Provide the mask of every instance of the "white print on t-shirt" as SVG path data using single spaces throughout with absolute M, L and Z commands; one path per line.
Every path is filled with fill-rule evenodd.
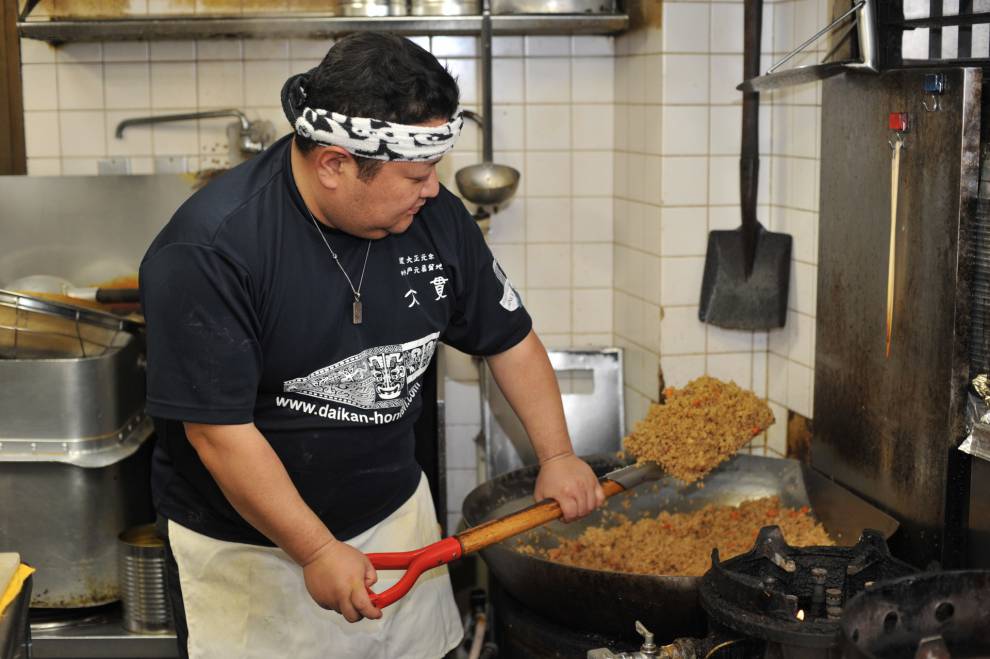
M 519 308 L 521 305 L 518 295 L 512 286 L 506 274 L 497 261 L 494 258 L 492 265 L 496 277 L 503 286 L 503 291 L 499 304 L 508 311 L 512 312 Z
M 447 297 L 444 292 L 445 285 L 448 280 L 446 277 L 439 276 L 428 282 L 433 285 L 437 296 L 435 299 L 435 301 L 446 298 Z
M 369 412 L 354 412 L 344 407 L 328 404 L 319 405 L 311 402 L 276 395 L 276 406 L 320 417 L 329 420 L 347 422 L 357 424 L 381 424 L 390 423 L 403 417 L 408 406 L 414 399 L 420 388 L 422 381 L 417 381 L 411 387 L 403 400 L 405 404 L 394 412 L 383 412 L 376 410 Z
M 417 291 L 411 287 L 405 294 L 403 298 L 408 298 L 412 295 L 411 300 L 407 306 L 410 308 L 420 304 L 416 296 Z
M 398 265 L 403 266 L 398 273 L 402 276 L 407 276 L 411 274 L 438 273 L 443 272 L 443 264 L 439 262 L 433 262 L 437 259 L 433 253 L 422 253 L 408 256 L 398 257 Z
M 287 393 L 296 393 L 365 409 L 400 408 L 403 413 L 414 397 L 407 394 L 413 390 L 413 384 L 425 371 L 429 365 L 435 350 L 439 332 L 435 332 L 421 338 L 402 344 L 381 346 L 368 349 L 320 369 L 307 376 L 285 382 L 282 389 Z
M 435 255 L 432 253 L 421 253 L 402 257 L 403 256 L 398 257 L 398 261 L 399 265 L 410 265 L 417 263 L 431 261 L 435 260 Z

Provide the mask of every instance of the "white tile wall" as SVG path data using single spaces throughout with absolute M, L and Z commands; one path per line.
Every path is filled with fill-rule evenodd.
M 758 215 L 767 228 L 792 234 L 794 242 L 787 327 L 771 332 L 740 332 L 704 325 L 696 318 L 708 231 L 738 227 L 741 96 L 735 88 L 742 78 L 743 8 L 740 2 L 667 0 L 663 3 L 661 27 L 644 27 L 616 38 L 614 199 L 614 332 L 616 341 L 639 359 L 646 355 L 660 364 L 666 384 L 679 386 L 703 373 L 734 380 L 769 398 L 779 422 L 769 435 L 755 439 L 752 451 L 786 452 L 786 410 L 812 415 L 817 263 L 817 231 L 820 92 L 815 84 L 763 95 L 760 129 L 761 172 Z M 762 53 L 765 66 L 825 24 L 826 0 L 784 0 L 764 6 Z M 655 374 L 645 374 L 641 365 L 626 374 L 627 416 L 633 421 L 658 394 Z M 653 156 L 659 156 L 658 180 L 651 169 Z
M 614 39 L 600 36 L 549 36 L 545 37 L 497 37 L 494 43 L 493 90 L 495 159 L 524 172 L 517 197 L 493 218 L 489 237 L 494 252 L 520 291 L 546 343 L 553 345 L 612 344 L 613 271 Z M 226 164 L 226 119 L 204 120 L 127 129 L 122 140 L 112 135 L 118 122 L 128 117 L 238 106 L 251 118 L 271 119 L 280 132 L 288 130 L 280 111 L 279 90 L 288 74 L 316 66 L 332 42 L 325 40 L 237 40 L 70 44 L 57 48 L 29 40 L 21 40 L 29 174 L 96 174 L 100 158 L 128 156 L 134 173 L 152 173 L 155 158 L 170 157 L 192 169 Z M 480 424 L 477 382 L 469 362 L 456 381 L 448 382 L 449 518 L 458 518 L 462 496 L 475 485 L 474 439 Z M 472 37 L 415 37 L 416 42 L 431 50 L 458 79 L 464 105 L 475 110 L 480 99 L 477 39 Z M 446 185 L 453 189 L 453 174 L 459 167 L 479 161 L 481 144 L 477 128 L 468 124 L 457 149 L 440 168 Z M 659 160 L 654 178 L 659 187 Z
M 547 343 L 577 345 L 614 342 L 627 349 L 627 416 L 635 421 L 657 395 L 660 368 L 668 385 L 680 385 L 704 372 L 735 379 L 768 396 L 781 422 L 756 447 L 782 451 L 787 408 L 810 416 L 813 394 L 820 93 L 816 85 L 765 95 L 761 116 L 761 218 L 768 227 L 795 236 L 788 327 L 769 333 L 734 332 L 705 326 L 697 320 L 698 291 L 709 230 L 737 226 L 740 97 L 734 88 L 742 76 L 741 3 L 669 0 L 663 4 L 662 26 L 611 37 L 498 37 L 494 43 L 495 160 L 517 167 L 524 173 L 518 196 L 493 219 L 489 240 L 522 295 Z M 22 39 L 28 165 L 31 175 L 93 173 L 101 157 L 130 156 L 133 171 L 150 171 L 155 156 L 175 156 L 194 169 L 223 157 L 214 150 L 224 135 L 224 119 L 129 129 L 121 141 L 112 136 L 117 122 L 131 115 L 178 112 L 238 104 L 253 118 L 270 118 L 284 131 L 277 93 L 287 74 L 317 65 L 331 43 L 325 40 L 255 40 L 72 44 L 57 48 Z M 765 6 L 764 53 L 780 55 L 824 23 L 824 0 L 785 0 Z M 479 100 L 477 46 L 473 37 L 418 37 L 460 80 L 464 104 L 474 108 Z M 449 423 L 458 439 L 452 451 L 450 514 L 455 517 L 461 506 L 457 496 L 470 488 L 477 417 L 464 418 L 465 403 Z M 475 128 L 467 127 L 461 145 L 441 168 L 448 185 L 458 167 L 478 161 L 480 145 Z M 457 396 L 477 402 L 477 384 L 469 379 Z

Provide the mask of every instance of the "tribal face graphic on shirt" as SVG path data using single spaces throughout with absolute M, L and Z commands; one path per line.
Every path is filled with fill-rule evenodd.
M 368 410 L 397 407 L 405 409 L 408 404 L 406 396 L 414 382 L 425 372 L 435 352 L 439 331 L 410 342 L 370 348 L 318 370 L 307 376 L 285 382 L 282 389 L 287 393 L 296 393 Z

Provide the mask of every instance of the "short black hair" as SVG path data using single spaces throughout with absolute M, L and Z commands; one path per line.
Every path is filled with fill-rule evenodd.
M 306 88 L 308 106 L 336 112 L 349 116 L 373 118 L 401 124 L 419 124 L 432 119 L 451 119 L 459 106 L 459 89 L 455 80 L 446 68 L 430 53 L 410 40 L 393 34 L 377 32 L 361 32 L 347 35 L 335 43 L 312 74 Z M 361 178 L 366 180 L 374 177 L 384 161 L 355 156 Z M 319 144 L 297 134 L 294 139 L 302 152 L 307 154 Z

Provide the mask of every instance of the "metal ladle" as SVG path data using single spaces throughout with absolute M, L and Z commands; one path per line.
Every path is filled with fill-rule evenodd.
M 483 162 L 460 169 L 454 174 L 457 186 L 462 196 L 469 201 L 481 207 L 497 207 L 510 199 L 517 189 L 521 173 L 512 167 L 493 163 L 492 128 L 492 33 L 489 1 L 485 0 L 483 4 L 482 29 L 482 72 L 483 116 L 465 109 L 464 116 L 478 123 L 482 130 L 483 144 Z M 487 213 L 482 212 L 478 214 L 485 217 Z

